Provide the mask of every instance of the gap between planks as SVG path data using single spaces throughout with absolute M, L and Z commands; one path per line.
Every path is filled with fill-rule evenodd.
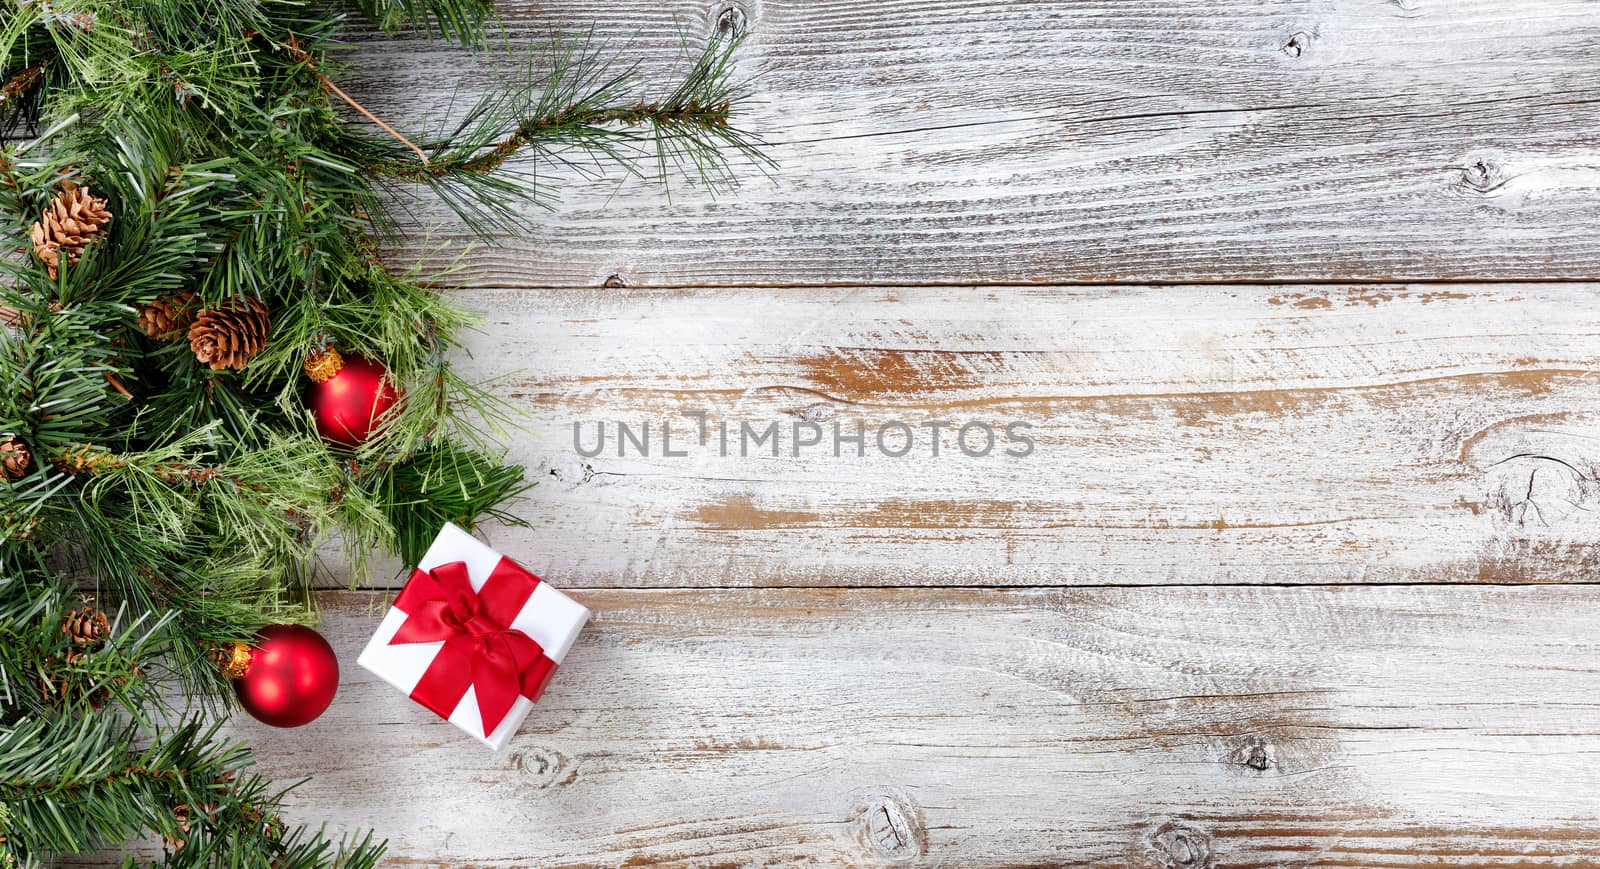
M 851 591 L 936 590 L 955 592 L 993 591 L 1002 592 L 1054 592 L 1068 590 L 1149 590 L 1178 589 L 1187 590 L 1263 588 L 1267 589 L 1404 588 L 1487 588 L 1510 589 L 1537 588 L 1580 588 L 1600 586 L 1600 580 L 1549 581 L 1535 580 L 1524 582 L 1488 581 L 1468 583 L 1434 580 L 1430 581 L 1383 581 L 1363 582 L 1358 586 L 1325 582 L 1298 582 L 1280 581 L 1216 583 L 1186 582 L 1138 583 L 1094 583 L 1063 585 L 1036 584 L 996 585 L 975 584 L 930 586 L 905 583 L 812 586 L 798 585 L 713 585 L 691 586 L 605 585 L 586 585 L 574 588 L 582 593 L 631 592 L 657 592 L 664 593 L 774 591 L 794 590 L 847 592 Z M 322 582 L 312 585 L 312 591 L 318 594 L 365 594 L 382 595 L 399 591 L 407 579 L 405 574 L 389 580 L 367 582 L 359 585 L 342 585 Z M 546 580 L 560 586 L 559 578 L 547 577 Z
M 737 289 L 773 290 L 862 289 L 968 289 L 979 291 L 990 289 L 1069 290 L 1117 288 L 1179 289 L 1188 286 L 1199 288 L 1293 288 L 1443 286 L 1469 286 L 1487 288 L 1535 287 L 1553 285 L 1593 285 L 1600 282 L 1600 276 L 1498 279 L 1471 277 L 1342 277 L 1336 276 L 1253 280 L 1248 279 L 1116 280 L 1091 279 L 1077 280 L 1054 279 L 1046 281 L 915 281 L 851 280 L 808 282 L 776 282 L 742 281 L 736 284 L 680 283 L 651 283 L 541 284 L 516 285 L 502 284 L 456 284 L 440 281 L 423 281 L 425 285 L 450 293 L 506 293 L 588 292 L 598 288 L 614 290 L 621 294 L 631 291 L 723 291 Z M 621 277 L 613 274 L 606 281 Z

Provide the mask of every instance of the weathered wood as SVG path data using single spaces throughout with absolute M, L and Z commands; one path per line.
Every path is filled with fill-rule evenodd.
M 597 610 L 597 618 L 506 756 L 492 755 L 350 664 L 375 623 L 384 595 L 328 594 L 326 631 L 348 664 L 339 701 L 323 720 L 296 732 L 236 723 L 273 777 L 314 776 L 296 793 L 296 815 L 391 838 L 393 866 L 817 865 L 1231 867 L 1600 866 L 1599 588 L 1600 554 L 1600 285 L 1439 282 L 1600 277 L 1600 135 L 1595 124 L 1600 18 L 1586 0 L 1191 3 L 1170 0 L 665 3 L 525 0 L 501 5 L 513 45 L 526 46 L 561 26 L 624 39 L 651 74 L 724 19 L 749 27 L 740 63 L 759 80 L 747 120 L 771 139 L 784 172 L 728 198 L 576 179 L 558 215 L 531 214 L 532 231 L 462 258 L 460 301 L 490 320 L 464 365 L 530 414 L 512 452 L 542 483 L 519 511 L 530 529 L 487 528 L 490 539 Z M 939 458 L 803 452 L 725 456 L 694 442 L 691 410 L 734 423 L 1030 422 L 1035 453 L 966 457 L 948 432 Z M 452 114 L 508 63 L 367 33 L 343 78 L 366 106 L 393 122 Z M 639 456 L 577 455 L 571 426 L 671 420 L 687 457 Z M 393 259 L 453 260 L 464 239 L 460 225 L 426 202 Z M 1263 287 L 1258 280 L 1379 282 Z
M 716 201 L 680 184 L 671 199 L 638 184 L 578 180 L 558 214 L 534 214 L 530 233 L 468 255 L 456 279 L 480 286 L 597 286 L 613 275 L 630 286 L 1152 281 L 1600 277 L 1600 236 L 1595 219 L 1600 168 L 1595 96 L 1600 90 L 1600 18 L 1589 0 L 1392 0 L 1198 4 L 1161 0 L 1008 3 L 956 0 L 663 3 L 647 0 L 500 3 L 512 49 L 525 50 L 557 29 L 595 31 L 656 72 L 678 54 L 680 32 L 701 41 L 728 8 L 747 22 L 742 68 L 757 79 L 746 121 L 772 141 L 782 174 Z M 364 103 L 393 122 L 440 118 L 463 106 L 511 64 L 411 40 L 363 42 L 345 79 Z M 438 208 L 422 208 L 419 223 L 442 222 L 426 243 L 452 245 L 435 260 L 446 262 L 461 250 L 462 227 Z M 400 256 L 426 250 L 420 231 Z
M 1597 570 L 1600 318 L 1593 285 L 1458 286 L 1394 287 L 975 288 L 473 291 L 459 300 L 491 318 L 464 362 L 530 416 L 512 454 L 541 484 L 518 510 L 531 529 L 489 529 L 492 542 L 567 586 L 938 585 L 1593 581 Z M 876 453 L 833 455 L 831 424 L 878 426 L 892 420 L 1027 421 L 1037 449 L 1028 458 L 964 456 L 949 430 L 935 459 L 927 429 L 917 428 L 915 453 L 895 460 Z M 739 422 L 781 425 L 781 455 L 736 453 Z M 617 421 L 654 427 L 651 457 L 617 456 Z M 825 426 L 823 443 L 792 457 L 792 424 L 810 420 Z M 590 449 L 600 421 L 611 425 L 606 453 L 586 459 L 574 451 L 573 423 Z M 714 426 L 723 419 L 735 427 L 731 456 L 720 456 Z M 659 425 L 672 422 L 678 458 L 662 458 Z M 698 446 L 694 409 L 707 412 L 712 442 Z
M 265 771 L 282 779 L 314 775 L 296 794 L 297 816 L 372 828 L 391 840 L 393 866 L 821 865 L 1238 867 L 1245 866 L 1600 866 L 1600 756 L 1593 752 L 1600 711 L 1593 697 L 1600 664 L 1600 588 L 1269 588 L 1207 589 L 590 591 L 576 594 L 597 617 L 506 754 L 497 757 L 351 665 L 330 715 L 302 730 L 274 731 L 245 720 L 236 729 L 254 743 Z M 367 594 L 328 596 L 326 630 L 348 664 L 378 619 Z

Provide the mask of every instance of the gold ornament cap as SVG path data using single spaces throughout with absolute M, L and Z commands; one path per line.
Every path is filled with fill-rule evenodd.
M 342 370 L 344 363 L 342 355 L 330 346 L 310 350 L 303 364 L 303 370 L 307 377 L 316 383 L 323 383 L 335 376 Z
M 230 679 L 238 679 L 243 677 L 249 669 L 253 652 L 252 648 L 245 642 L 236 641 L 230 644 L 221 646 L 215 651 L 216 661 L 223 674 Z

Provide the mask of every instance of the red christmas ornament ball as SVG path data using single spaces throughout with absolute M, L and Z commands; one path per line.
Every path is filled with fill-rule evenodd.
M 385 367 L 379 362 L 359 356 L 345 356 L 338 372 L 320 382 L 313 382 L 308 389 L 308 403 L 321 436 L 330 441 L 348 446 L 358 446 L 366 440 L 379 420 L 400 399 Z
M 246 711 L 255 718 L 271 726 L 286 728 L 301 726 L 317 718 L 333 701 L 339 682 L 339 666 L 333 649 L 321 635 L 309 628 L 296 625 L 273 625 L 263 629 L 258 636 L 243 674 L 234 680 L 235 691 Z

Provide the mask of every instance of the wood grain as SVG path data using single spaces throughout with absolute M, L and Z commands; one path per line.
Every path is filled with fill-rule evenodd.
M 330 716 L 299 731 L 278 731 L 241 721 L 267 772 L 284 779 L 315 773 L 295 796 L 298 814 L 389 836 L 394 866 L 1065 866 L 1206 867 L 1591 866 L 1600 864 L 1600 762 L 1597 757 L 1600 588 L 1261 588 L 1065 590 L 703 590 L 577 592 L 598 615 L 505 755 L 496 756 L 352 665 Z M 377 621 L 372 596 L 328 595 L 325 629 L 350 662 Z
M 1600 277 L 1600 239 L 1595 218 L 1600 176 L 1595 94 L 1600 92 L 1600 21 L 1590 0 L 1359 0 L 1191 4 L 1165 0 L 1002 2 L 995 0 L 616 2 L 502 2 L 509 53 L 483 58 L 411 39 L 365 38 L 344 78 L 358 99 L 392 122 L 440 125 L 555 31 L 595 32 L 663 81 L 683 37 L 698 43 L 731 8 L 749 28 L 740 66 L 756 83 L 745 121 L 772 142 L 782 173 L 718 200 L 679 184 L 670 198 L 644 184 L 579 178 L 545 166 L 545 178 L 572 180 L 559 213 L 530 213 L 531 229 L 466 255 L 451 281 L 480 286 L 599 286 L 611 276 L 631 286 L 1571 278 Z M 398 258 L 453 262 L 467 241 L 460 222 L 424 202 Z
M 663 80 L 679 50 L 729 21 L 748 30 L 739 64 L 756 82 L 746 121 L 771 141 L 782 173 L 729 196 L 570 176 L 559 212 L 528 214 L 529 229 L 471 251 L 459 220 L 419 199 L 389 260 L 460 267 L 437 278 L 488 320 L 461 362 L 528 415 L 511 453 L 541 484 L 518 510 L 530 527 L 482 529 L 490 541 L 594 608 L 598 616 L 507 753 L 494 756 L 352 665 L 388 594 L 328 592 L 324 629 L 348 665 L 336 706 L 308 729 L 284 732 L 235 721 L 273 777 L 299 779 L 295 817 L 388 836 L 393 866 L 1361 867 L 1600 867 L 1600 585 L 1600 283 L 1600 133 L 1600 17 L 1592 0 L 1263 0 L 1249 3 L 768 0 L 521 0 L 499 4 L 514 55 L 560 31 L 589 29 Z M 516 62 L 360 31 L 341 82 L 380 117 L 407 127 L 442 125 Z M 790 449 L 794 425 L 912 424 L 918 447 L 906 458 Z M 1029 422 L 1032 455 L 968 457 L 948 430 L 935 457 L 923 422 Z M 715 423 L 780 424 L 781 450 L 729 456 L 695 442 L 693 410 Z M 657 427 L 651 455 L 616 455 L 616 422 Z M 606 452 L 580 456 L 572 428 L 612 425 Z M 688 456 L 661 455 L 662 421 Z
M 1593 285 L 1432 285 L 1408 287 L 883 288 L 471 291 L 459 300 L 490 318 L 463 363 L 527 413 L 529 433 L 515 437 L 513 454 L 541 484 L 518 510 L 530 529 L 488 529 L 496 546 L 566 586 L 1072 585 L 1201 583 L 1592 582 L 1598 565 L 1600 312 Z M 945 429 L 940 456 L 932 457 L 927 421 L 1030 422 L 1033 455 L 968 457 Z M 874 430 L 895 419 L 916 426 L 916 451 L 903 458 L 832 450 L 832 424 Z M 651 457 L 617 456 L 616 422 L 654 427 Z M 765 446 L 737 454 L 738 424 L 761 428 L 776 421 L 783 439 L 777 457 Z M 823 444 L 791 454 L 795 423 L 822 425 Z M 592 450 L 598 423 L 609 425 L 606 453 L 586 459 L 574 449 L 573 426 Z M 734 426 L 735 445 L 722 457 L 714 430 L 719 420 Z M 678 457 L 662 457 L 659 426 L 670 422 Z M 710 443 L 698 445 L 695 410 L 708 414 Z

